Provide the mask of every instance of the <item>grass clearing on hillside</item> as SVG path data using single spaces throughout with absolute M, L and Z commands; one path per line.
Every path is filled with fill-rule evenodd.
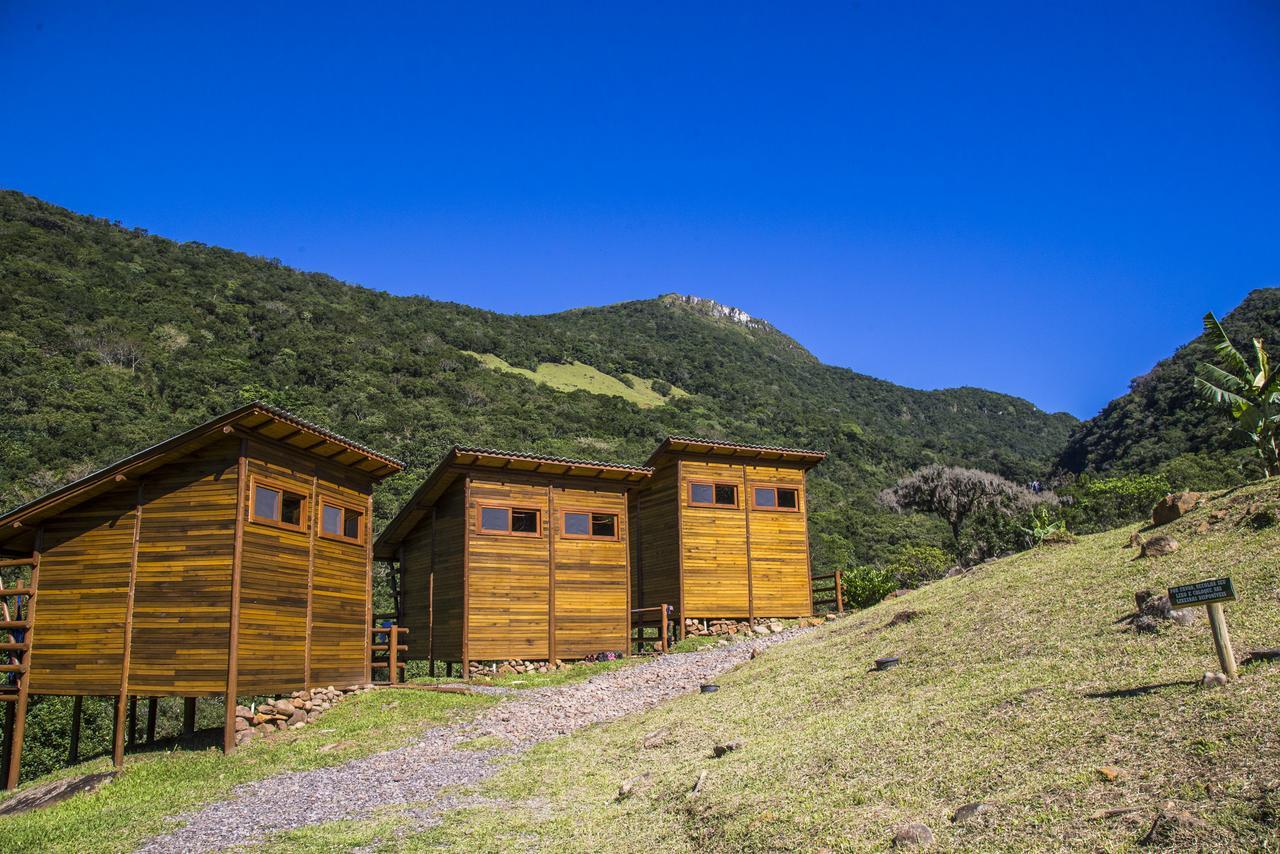
M 169 817 L 207 802 L 228 797 L 234 788 L 280 773 L 337 765 L 376 752 L 392 749 L 410 740 L 427 725 L 459 718 L 496 702 L 494 697 L 402 689 L 376 691 L 349 696 L 313 724 L 251 743 L 226 757 L 217 749 L 127 754 L 123 773 L 102 789 L 41 810 L 0 819 L 0 836 L 5 851 L 130 851 L 140 841 L 165 829 Z M 110 769 L 110 757 L 93 760 L 32 782 L 34 786 L 57 777 Z
M 719 693 L 684 697 L 635 717 L 535 747 L 476 792 L 501 804 L 456 811 L 438 828 L 393 843 L 402 849 L 648 851 L 883 850 L 898 825 L 919 820 L 930 826 L 944 850 L 1134 849 L 1166 800 L 1192 817 L 1167 843 L 1209 849 L 1255 850 L 1280 847 L 1280 828 L 1268 787 L 1280 786 L 1280 664 L 1251 665 L 1226 689 L 1202 689 L 1200 675 L 1218 668 L 1204 611 L 1192 627 L 1165 624 L 1158 635 L 1139 635 L 1117 620 L 1132 612 L 1134 591 L 1232 574 L 1241 600 L 1225 607 L 1237 652 L 1280 645 L 1280 525 L 1257 530 L 1244 522 L 1250 502 L 1280 505 L 1280 486 L 1256 485 L 1230 494 L 1159 531 L 1177 537 L 1183 548 L 1168 557 L 1136 560 L 1126 528 L 1020 554 L 886 602 L 775 649 L 719 679 Z M 952 824 L 955 808 L 975 800 L 995 805 L 988 821 Z M 734 738 L 744 745 L 722 758 L 711 759 L 711 746 Z M 875 657 L 901 655 L 901 667 L 869 673 Z M 1201 534 L 1194 529 L 1217 507 L 1230 515 Z M 644 736 L 665 729 L 666 744 L 644 750 Z M 1116 782 L 1105 782 L 1096 769 L 1110 765 L 1123 770 Z M 894 615 L 910 608 L 921 616 L 889 627 Z M 638 777 L 631 796 L 617 800 L 619 784 Z M 699 795 L 688 794 L 702 770 L 708 773 Z M 1101 811 L 1124 808 L 1136 811 L 1098 819 Z
M 653 388 L 653 380 L 626 373 L 630 385 L 591 366 L 580 362 L 572 362 L 567 364 L 540 363 L 535 371 L 513 366 L 494 354 L 484 354 L 468 351 L 462 351 L 467 355 L 473 356 L 487 367 L 504 372 L 517 374 L 560 391 L 584 390 L 593 394 L 610 395 L 624 398 L 643 408 L 651 408 L 662 405 L 675 398 L 688 396 L 687 392 L 673 385 L 665 396 Z

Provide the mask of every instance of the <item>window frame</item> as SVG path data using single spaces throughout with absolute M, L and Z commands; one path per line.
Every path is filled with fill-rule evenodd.
M 741 509 L 742 505 L 741 494 L 741 482 L 719 480 L 689 479 L 687 483 L 686 501 L 688 506 L 696 508 L 711 509 Z M 731 504 L 714 502 L 715 490 L 719 485 L 733 488 L 735 501 Z M 695 485 L 708 486 L 712 488 L 713 502 L 701 502 L 694 500 L 693 491 Z
M 616 511 L 602 511 L 584 508 L 560 508 L 560 524 L 559 535 L 562 539 L 586 541 L 618 542 L 621 538 L 621 513 Z M 599 536 L 592 533 L 582 534 L 572 534 L 567 532 L 566 516 L 570 514 L 588 515 L 588 526 L 590 530 L 593 516 L 611 516 L 614 520 L 614 533 L 610 536 Z
M 354 504 L 332 499 L 327 496 L 320 496 L 317 502 L 317 515 L 316 519 L 317 535 L 326 539 L 350 544 L 363 545 L 366 537 L 367 523 L 367 510 Z M 360 514 L 361 520 L 356 538 L 347 537 L 344 533 L 335 534 L 325 531 L 323 520 L 324 510 L 327 506 L 342 509 L 344 512 L 342 520 L 345 531 L 346 511 L 351 511 Z
M 751 495 L 751 509 L 766 512 L 800 513 L 803 507 L 802 491 L 800 487 L 795 485 L 775 483 L 752 483 L 750 487 Z M 777 495 L 779 489 L 794 491 L 796 495 L 796 507 L 784 507 L 779 504 Z M 774 491 L 775 504 L 771 506 L 758 504 L 756 500 L 756 489 L 770 489 Z
M 478 535 L 493 536 L 505 536 L 531 538 L 543 538 L 543 519 L 544 513 L 541 508 L 515 505 L 484 502 L 476 505 L 474 533 Z M 500 509 L 508 511 L 508 526 L 506 531 L 484 528 L 482 524 L 483 518 L 483 512 L 485 508 L 492 509 Z M 537 532 L 520 532 L 511 530 L 514 512 L 531 512 L 537 515 Z
M 308 533 L 310 502 L 307 493 L 281 480 L 251 475 L 249 481 L 248 516 L 250 522 L 293 532 Z M 274 491 L 280 494 L 280 509 L 283 510 L 284 496 L 289 493 L 300 498 L 299 524 L 295 525 L 279 519 L 273 519 L 256 515 L 256 494 L 259 487 Z

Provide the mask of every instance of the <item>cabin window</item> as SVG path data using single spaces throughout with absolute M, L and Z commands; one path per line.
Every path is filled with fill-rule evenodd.
M 255 482 L 253 489 L 253 499 L 252 516 L 255 521 L 264 522 L 301 530 L 303 526 L 305 498 L 302 494 L 274 485 Z
M 354 508 L 324 502 L 322 506 L 321 519 L 321 533 L 329 538 L 341 539 L 359 542 L 363 540 L 363 523 L 364 513 Z
M 618 539 L 618 514 L 584 512 L 580 511 L 565 511 L 563 518 L 563 536 L 567 538 L 600 539 L 614 540 Z
M 534 509 L 491 506 L 480 506 L 479 530 L 484 533 L 530 536 L 541 536 L 540 510 Z
M 737 507 L 738 488 L 736 484 L 712 482 L 690 482 L 690 491 L 689 502 L 694 505 L 726 507 Z
M 753 507 L 757 509 L 795 512 L 799 510 L 799 492 L 796 488 L 777 486 L 755 486 L 753 490 Z

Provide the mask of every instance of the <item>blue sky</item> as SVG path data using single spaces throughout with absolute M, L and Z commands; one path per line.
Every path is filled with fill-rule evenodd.
M 173 238 L 226 246 L 396 293 L 416 293 L 509 312 L 538 313 L 678 292 L 712 297 L 773 321 L 826 361 L 916 387 L 984 386 L 1087 417 L 1198 330 L 1203 311 L 1227 312 L 1253 288 L 1280 285 L 1280 5 L 1265 2 L 1008 4 L 405 4 L 401 9 L 314 3 L 264 12 L 257 4 L 50 3 L 0 0 L 0 66 L 6 121 L 0 136 L 0 185 Z

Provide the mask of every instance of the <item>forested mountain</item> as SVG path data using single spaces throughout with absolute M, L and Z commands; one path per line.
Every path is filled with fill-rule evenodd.
M 873 495 L 903 471 L 930 461 L 958 462 L 1023 479 L 1044 474 L 1076 421 L 1067 414 L 1047 414 L 1019 399 L 970 387 L 925 393 L 820 363 L 798 343 L 766 323 L 710 301 L 674 296 L 541 316 L 509 316 L 423 297 L 399 297 L 204 244 L 176 242 L 62 209 L 14 191 L 0 191 L 0 359 L 4 392 L 0 402 L 0 503 L 7 508 L 252 398 L 273 403 L 407 461 L 409 470 L 380 488 L 377 514 L 385 521 L 449 444 L 460 443 L 641 463 L 663 435 L 680 434 L 827 449 L 832 458 L 815 472 L 810 493 L 817 561 L 833 550 L 870 560 L 900 541 L 945 542 L 945 531 L 934 522 L 889 516 L 874 505 Z M 623 396 L 560 390 L 489 366 L 473 353 L 526 369 L 575 363 L 667 400 L 644 408 Z
M 1100 414 L 1076 427 L 1058 459 L 1058 469 L 1067 472 L 1164 472 L 1174 487 L 1201 488 L 1224 486 L 1262 475 L 1256 456 L 1241 437 L 1231 436 L 1224 416 L 1200 402 L 1192 382 L 1198 362 L 1216 360 L 1212 345 L 1204 334 L 1185 345 L 1146 374 L 1133 380 L 1129 392 L 1108 404 Z M 1261 337 L 1272 354 L 1280 353 L 1280 287 L 1252 291 L 1239 306 L 1220 321 L 1240 351 L 1252 362 L 1251 338 Z

